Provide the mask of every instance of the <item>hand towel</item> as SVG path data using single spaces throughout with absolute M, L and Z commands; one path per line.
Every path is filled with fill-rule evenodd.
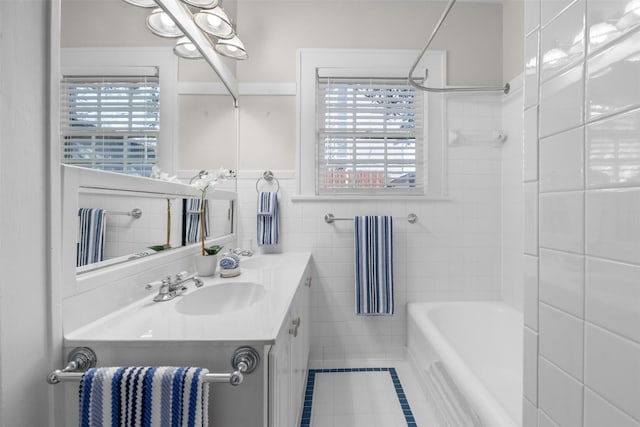
M 355 263 L 356 313 L 360 315 L 392 315 L 394 311 L 394 294 L 392 228 L 392 216 L 356 216 L 354 220 L 355 230 Z
M 197 198 L 186 199 L 185 216 L 185 244 L 198 243 L 201 241 L 201 226 L 200 222 L 201 218 L 201 199 Z M 208 200 L 205 199 L 204 204 L 204 217 L 205 237 L 210 236 L 209 225 L 209 205 Z
M 260 192 L 258 196 L 257 211 L 257 242 L 259 246 L 270 246 L 278 244 L 279 236 L 279 210 L 277 192 Z
M 78 236 L 76 256 L 76 266 L 83 266 L 104 260 L 104 243 L 106 231 L 106 211 L 102 209 L 88 208 L 78 208 Z
M 121 426 L 142 427 L 168 426 L 189 427 L 206 427 L 208 423 L 208 383 L 203 381 L 208 370 L 202 368 L 186 367 L 109 367 L 88 369 L 83 375 L 79 386 L 80 427 L 117 427 Z

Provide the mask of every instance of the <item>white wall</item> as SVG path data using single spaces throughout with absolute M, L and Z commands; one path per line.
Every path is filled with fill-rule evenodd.
M 45 381 L 49 365 L 49 334 L 48 273 L 49 263 L 48 200 L 50 194 L 48 185 L 49 43 L 49 23 L 50 1 L 0 1 L 0 51 L 4 52 L 0 65 L 0 169 L 0 198 L 4 206 L 0 213 L 0 257 L 3 277 L 0 286 L 0 425 L 16 427 L 47 426 L 49 421 L 49 387 Z
M 638 156 L 640 149 L 640 90 L 636 83 L 640 72 L 640 21 L 638 15 L 624 12 L 630 3 L 623 1 L 576 0 L 578 1 L 527 2 L 525 62 L 542 66 L 530 66 L 525 75 L 525 155 L 524 160 L 525 214 L 524 264 L 525 268 L 524 426 L 640 426 L 640 333 L 640 228 L 637 221 L 640 208 L 640 174 Z M 548 51 L 570 47 L 564 60 L 548 62 Z M 604 23 L 614 32 L 597 35 Z M 536 50 L 540 35 L 540 51 Z

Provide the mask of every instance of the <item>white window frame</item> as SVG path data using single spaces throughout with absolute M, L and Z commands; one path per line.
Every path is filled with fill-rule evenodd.
M 133 72 L 135 68 L 144 68 L 153 67 L 158 69 L 160 92 L 160 129 L 156 151 L 157 163 L 161 170 L 171 173 L 175 173 L 178 160 L 178 153 L 177 134 L 178 128 L 176 119 L 178 115 L 177 104 L 177 59 L 170 48 L 62 48 L 61 53 L 61 76 L 116 76 Z
M 299 49 L 298 54 L 298 121 L 297 165 L 299 180 L 298 194 L 303 197 L 322 198 L 354 198 L 353 194 L 317 196 L 316 179 L 316 146 L 317 142 L 316 127 L 316 74 L 318 69 L 336 68 L 336 75 L 340 73 L 361 73 L 365 69 L 374 76 L 389 77 L 400 77 L 407 74 L 419 52 L 415 50 L 327 49 Z M 437 198 L 444 196 L 446 171 L 445 162 L 446 147 L 444 133 L 444 99 L 442 95 L 427 93 L 425 97 L 425 157 L 424 164 L 426 168 L 424 197 Z M 445 52 L 427 52 L 417 68 L 416 77 L 423 77 L 425 68 L 429 69 L 429 84 L 436 87 L 444 87 L 446 56 Z M 381 198 L 401 197 L 413 199 L 421 195 L 406 195 L 400 190 L 398 195 L 381 194 L 354 197 Z

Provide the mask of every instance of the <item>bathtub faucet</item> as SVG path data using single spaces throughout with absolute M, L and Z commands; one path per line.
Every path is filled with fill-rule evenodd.
M 159 302 L 171 300 L 177 296 L 184 294 L 187 290 L 185 283 L 189 281 L 193 281 L 196 287 L 202 287 L 204 283 L 197 275 L 188 276 L 187 271 L 183 271 L 175 275 L 175 279 L 168 275 L 164 280 L 148 283 L 145 287 L 146 290 L 153 290 L 158 289 L 158 294 L 153 299 L 154 301 Z

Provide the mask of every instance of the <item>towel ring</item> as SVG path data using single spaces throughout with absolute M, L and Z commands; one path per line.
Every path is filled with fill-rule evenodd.
M 256 191 L 260 193 L 259 186 L 259 185 L 261 181 L 265 181 L 270 184 L 272 184 L 274 180 L 276 184 L 276 188 L 275 192 L 278 192 L 279 190 L 280 185 L 278 180 L 274 175 L 272 171 L 266 170 L 263 174 L 263 176 L 259 178 L 256 182 Z

